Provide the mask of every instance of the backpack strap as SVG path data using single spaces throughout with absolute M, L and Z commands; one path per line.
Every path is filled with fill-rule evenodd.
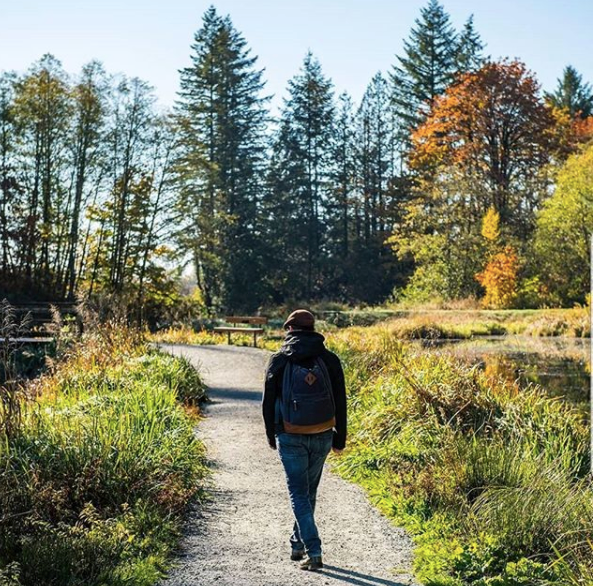
M 281 389 L 283 393 L 284 389 L 288 388 L 288 384 L 290 380 L 290 376 L 292 375 L 291 361 L 284 355 L 284 363 L 283 367 L 282 380 L 282 385 Z M 275 424 L 281 424 L 283 420 L 281 408 L 282 408 L 283 394 L 276 396 L 275 407 Z
M 332 384 L 328 369 L 325 363 L 321 357 L 317 357 L 315 360 L 321 370 L 326 383 L 330 393 L 330 397 L 334 408 L 335 413 L 335 402 Z
M 288 388 L 292 374 L 292 364 L 291 362 L 287 357 L 283 372 L 282 389 L 282 393 L 284 393 L 284 390 Z M 279 398 L 282 400 L 282 397 Z

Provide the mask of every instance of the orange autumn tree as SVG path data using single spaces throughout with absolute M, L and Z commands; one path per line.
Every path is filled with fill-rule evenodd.
M 593 142 L 593 115 L 585 118 L 577 117 L 575 119 L 573 125 L 575 140 L 578 144 L 588 143 Z
M 412 135 L 411 167 L 421 175 L 444 186 L 443 194 L 456 203 L 463 205 L 465 214 L 474 225 L 479 224 L 487 209 L 492 205 L 499 212 L 502 224 L 512 226 L 523 235 L 533 226 L 533 214 L 545 189 L 542 184 L 542 170 L 556 147 L 555 119 L 551 108 L 540 98 L 538 82 L 521 61 L 488 62 L 478 71 L 461 76 L 456 83 L 437 99 L 429 117 Z
M 582 117 L 578 114 L 573 116 L 568 109 L 555 106 L 549 101 L 547 101 L 555 121 L 554 136 L 556 150 L 555 155 L 556 163 L 562 163 L 571 155 L 578 152 L 583 146 L 593 142 L 593 116 Z
M 517 295 L 519 260 L 513 246 L 505 246 L 501 250 L 498 243 L 500 235 L 499 223 L 500 217 L 497 211 L 492 206 L 484 217 L 482 223 L 481 234 L 492 248 L 484 270 L 476 274 L 475 279 L 485 288 L 485 295 L 481 302 L 483 306 L 493 308 L 508 308 L 512 305 Z
M 519 262 L 518 257 L 512 246 L 506 246 L 499 252 L 491 256 L 486 266 L 482 272 L 476 274 L 476 278 L 485 289 L 485 295 L 481 302 L 483 306 L 491 308 L 506 308 L 511 307 L 516 297 L 517 293 Z
M 484 269 L 484 258 L 488 251 L 499 252 L 501 247 L 489 245 L 481 234 L 482 220 L 491 207 L 499 214 L 501 241 L 514 245 L 517 256 L 523 256 L 522 243 L 528 243 L 534 229 L 536 211 L 549 193 L 552 177 L 548 170 L 559 149 L 557 120 L 552 107 L 543 100 L 536 78 L 519 61 L 486 62 L 479 70 L 462 75 L 435 101 L 428 118 L 413 132 L 409 163 L 414 179 L 413 189 L 400 230 L 390 241 L 399 255 L 402 249 L 414 259 L 416 270 L 410 282 L 419 288 L 422 275 L 439 276 L 431 281 L 445 284 L 437 291 L 445 298 L 482 295 L 483 291 L 474 277 Z

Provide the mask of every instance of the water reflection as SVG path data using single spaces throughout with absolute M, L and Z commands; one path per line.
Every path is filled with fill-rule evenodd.
M 583 404 L 589 401 L 590 345 L 589 339 L 569 338 L 550 338 L 506 335 L 475 338 L 467 340 L 422 340 L 420 345 L 432 352 L 449 354 L 473 364 L 477 364 L 490 374 L 502 376 L 511 380 L 516 380 L 522 386 L 526 386 L 530 383 L 537 383 L 553 396 L 561 396 L 574 403 Z

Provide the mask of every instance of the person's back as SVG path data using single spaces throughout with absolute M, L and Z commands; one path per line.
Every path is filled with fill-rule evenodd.
M 338 454 L 345 448 L 347 419 L 346 414 L 346 397 L 343 372 L 339 358 L 324 346 L 324 337 L 314 330 L 314 316 L 306 310 L 297 310 L 291 314 L 284 324 L 287 334 L 281 349 L 271 357 L 267 367 L 262 407 L 268 443 L 273 449 L 277 448 L 285 470 L 291 503 L 296 520 L 290 540 L 292 549 L 291 560 L 301 560 L 306 552 L 308 557 L 301 565 L 302 569 L 316 570 L 322 567 L 321 544 L 314 518 L 316 495 L 325 460 L 331 448 Z M 311 392 L 304 392 L 293 387 L 300 387 Z

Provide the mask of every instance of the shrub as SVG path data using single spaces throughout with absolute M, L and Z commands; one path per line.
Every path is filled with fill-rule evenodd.
M 23 404 L 23 422 L 18 435 L 0 442 L 0 563 L 0 583 L 28 585 L 91 585 L 153 584 L 162 573 L 169 552 L 175 544 L 182 512 L 191 499 L 200 496 L 206 471 L 203 448 L 193 433 L 194 420 L 181 403 L 195 405 L 204 398 L 204 384 L 188 361 L 150 350 L 136 333 L 111 325 L 90 336 L 70 351 L 68 359 L 31 386 L 30 393 L 35 399 Z
M 519 266 L 517 254 L 512 247 L 508 246 L 499 252 L 492 255 L 488 261 L 484 270 L 476 274 L 476 278 L 484 288 L 486 292 L 483 301 L 484 307 L 501 308 L 507 308 L 512 306 L 517 294 L 517 275 Z

